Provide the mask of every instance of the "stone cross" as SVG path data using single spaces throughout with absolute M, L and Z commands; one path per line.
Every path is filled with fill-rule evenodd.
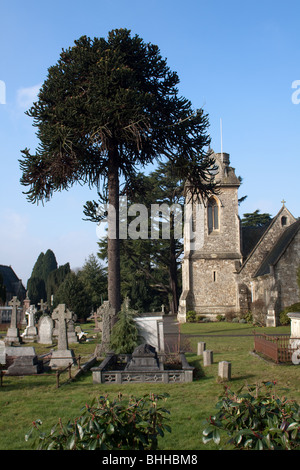
M 67 309 L 65 305 L 66 304 L 59 304 L 57 308 L 53 311 L 52 315 L 52 319 L 54 320 L 58 320 L 58 350 L 66 350 L 68 349 L 68 345 L 67 328 L 66 321 L 72 319 L 72 312 Z
M 165 306 L 163 303 L 161 306 L 162 311 L 161 309 L 162 313 L 165 313 Z
M 10 306 L 12 306 L 11 323 L 11 328 L 17 328 L 17 307 L 21 306 L 20 305 L 20 302 L 15 295 L 10 302 L 7 304 Z
M 40 306 L 40 310 L 44 313 L 48 306 L 46 301 L 45 303 L 42 298 L 40 301 L 41 302 L 37 304 Z
M 34 327 L 35 325 L 35 316 L 36 310 L 34 306 L 32 304 L 26 312 L 25 312 L 28 317 L 28 327 Z

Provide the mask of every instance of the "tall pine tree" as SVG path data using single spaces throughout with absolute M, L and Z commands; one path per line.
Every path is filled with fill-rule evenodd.
M 115 217 L 109 217 L 109 228 L 113 229 L 108 238 L 108 298 L 116 313 L 120 310 L 120 261 L 118 223 L 119 219 L 119 182 L 121 176 L 127 185 L 133 185 L 138 166 L 143 166 L 156 160 L 168 159 L 172 162 L 174 170 L 182 180 L 189 179 L 193 188 L 203 194 L 212 190 L 210 171 L 213 162 L 208 154 L 209 137 L 207 133 L 208 118 L 201 109 L 193 110 L 190 101 L 178 94 L 179 79 L 177 73 L 171 71 L 156 45 L 144 43 L 142 39 L 125 29 L 110 31 L 107 39 L 82 37 L 69 50 L 63 50 L 57 63 L 48 69 L 48 76 L 40 90 L 38 100 L 27 114 L 32 117 L 40 144 L 33 155 L 28 148 L 23 150 L 20 163 L 22 174 L 21 183 L 30 189 L 26 192 L 29 201 L 33 203 L 49 199 L 55 192 L 67 189 L 77 183 L 95 186 L 103 194 L 107 191 L 110 213 L 114 213 Z M 117 223 L 112 226 L 112 219 Z

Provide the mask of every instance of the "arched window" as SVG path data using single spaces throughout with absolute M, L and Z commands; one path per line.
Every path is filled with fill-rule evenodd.
M 208 212 L 208 229 L 209 233 L 210 233 L 216 230 L 219 230 L 219 206 L 215 198 L 210 198 L 208 202 L 207 210 Z

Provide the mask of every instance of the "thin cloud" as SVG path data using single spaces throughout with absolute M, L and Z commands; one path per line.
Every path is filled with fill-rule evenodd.
M 38 84 L 30 87 L 24 87 L 17 90 L 17 105 L 21 108 L 29 108 L 33 103 L 33 102 L 37 100 L 37 96 L 42 84 Z

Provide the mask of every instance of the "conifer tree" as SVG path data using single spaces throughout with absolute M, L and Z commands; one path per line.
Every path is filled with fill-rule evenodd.
M 107 39 L 102 37 L 91 39 L 85 36 L 75 41 L 74 46 L 62 51 L 58 63 L 48 69 L 48 75 L 38 95 L 38 100 L 27 113 L 31 117 L 36 128 L 39 145 L 34 154 L 27 148 L 23 150 L 20 165 L 22 173 L 21 183 L 30 189 L 26 192 L 28 200 L 33 203 L 47 200 L 57 191 L 65 190 L 78 183 L 96 187 L 101 194 L 108 193 L 110 229 L 108 241 L 108 298 L 116 313 L 120 310 L 120 264 L 118 223 L 119 219 L 119 182 L 121 176 L 127 186 L 133 185 L 137 167 L 165 158 L 171 160 L 177 175 L 183 179 L 189 179 L 195 191 L 208 192 L 212 189 L 210 171 L 213 162 L 207 152 L 210 139 L 207 133 L 208 118 L 201 109 L 193 110 L 189 100 L 179 95 L 178 89 L 179 79 L 177 73 L 170 70 L 156 45 L 144 43 L 137 35 L 133 36 L 127 28 L 110 31 Z
M 112 329 L 110 341 L 110 346 L 116 354 L 131 354 L 137 345 L 138 343 L 138 330 L 136 325 L 134 321 L 135 311 L 131 309 L 123 303 L 120 311 L 118 315 L 118 320 Z

